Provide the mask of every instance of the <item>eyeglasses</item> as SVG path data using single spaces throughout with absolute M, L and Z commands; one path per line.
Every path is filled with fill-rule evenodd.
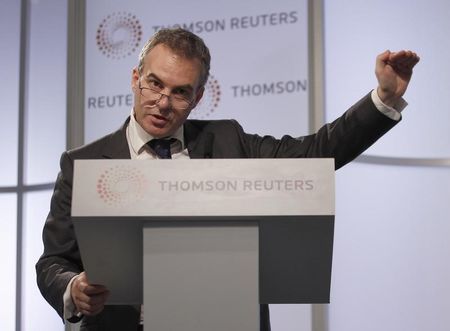
M 193 101 L 191 96 L 186 96 L 181 93 L 183 92 L 177 92 L 169 95 L 159 92 L 163 89 L 159 87 L 141 87 L 141 82 L 139 79 L 139 84 L 140 94 L 151 102 L 150 107 L 156 107 L 163 97 L 164 96 L 168 98 L 168 100 L 173 108 L 179 110 L 184 110 L 188 109 L 191 105 Z

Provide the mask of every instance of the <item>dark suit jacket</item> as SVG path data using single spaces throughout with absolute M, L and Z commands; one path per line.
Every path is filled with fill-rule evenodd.
M 367 95 L 335 121 L 324 126 L 315 134 L 297 138 L 286 136 L 278 139 L 268 136 L 263 137 L 256 135 L 246 134 L 238 123 L 232 120 L 207 121 L 189 120 L 184 123 L 185 141 L 190 158 L 285 158 L 334 157 L 336 169 L 351 161 L 397 123 L 380 113 L 375 107 L 369 95 Z M 85 146 L 63 153 L 61 159 L 61 171 L 57 177 L 49 214 L 43 230 L 44 252 L 36 264 L 38 286 L 46 300 L 53 306 L 60 316 L 63 316 L 63 294 L 70 279 L 75 275 L 83 271 L 83 267 L 70 215 L 72 191 L 73 163 L 74 159 L 130 159 L 130 154 L 125 132 L 128 121 L 117 131 Z M 128 306 L 107 306 L 103 312 L 97 316 L 84 318 L 82 330 L 135 330 L 139 316 L 138 309 Z M 261 305 L 261 330 L 270 330 L 267 306 Z

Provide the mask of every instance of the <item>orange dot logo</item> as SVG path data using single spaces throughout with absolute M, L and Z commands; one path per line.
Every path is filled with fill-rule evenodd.
M 130 13 L 124 12 L 116 12 L 108 15 L 99 25 L 96 35 L 96 43 L 99 51 L 109 58 L 116 59 L 124 58 L 134 53 L 138 48 L 141 42 L 142 36 L 142 27 L 136 16 Z
M 127 166 L 115 166 L 104 171 L 97 180 L 96 186 L 96 190 L 101 200 L 102 200 L 109 205 L 125 205 L 143 199 L 145 190 L 147 183 L 146 179 L 142 172 L 135 168 Z
M 205 90 L 202 98 L 192 113 L 192 118 L 201 119 L 207 119 L 215 112 L 219 105 L 221 98 L 221 89 L 218 80 L 214 76 L 210 75 L 207 82 L 205 86 Z

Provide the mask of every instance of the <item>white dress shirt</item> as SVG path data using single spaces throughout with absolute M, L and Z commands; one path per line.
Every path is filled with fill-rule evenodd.
M 146 160 L 151 160 L 158 159 L 158 157 L 147 144 L 154 137 L 147 133 L 135 119 L 133 110 L 132 110 L 129 124 L 126 129 L 126 136 L 130 152 L 131 159 Z M 171 151 L 172 159 L 189 159 L 188 151 L 185 145 L 184 138 L 184 128 L 182 125 L 172 136 L 166 138 L 176 138 L 175 142 L 171 144 Z

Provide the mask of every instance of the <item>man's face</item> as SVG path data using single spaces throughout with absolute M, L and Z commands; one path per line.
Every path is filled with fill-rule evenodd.
M 173 135 L 176 130 L 184 123 L 191 111 L 201 99 L 204 88 L 198 86 L 200 77 L 202 71 L 200 61 L 196 59 L 187 59 L 176 54 L 169 48 L 162 44 L 158 44 L 145 57 L 141 75 L 136 67 L 133 71 L 132 78 L 132 89 L 134 93 L 134 112 L 136 120 L 146 132 L 156 138 L 161 138 Z M 152 88 L 159 91 L 165 95 L 171 95 L 174 97 L 183 97 L 189 100 L 191 105 L 186 109 L 179 109 L 173 106 L 168 97 L 164 96 L 156 103 L 147 97 L 142 95 L 139 86 L 145 88 Z

